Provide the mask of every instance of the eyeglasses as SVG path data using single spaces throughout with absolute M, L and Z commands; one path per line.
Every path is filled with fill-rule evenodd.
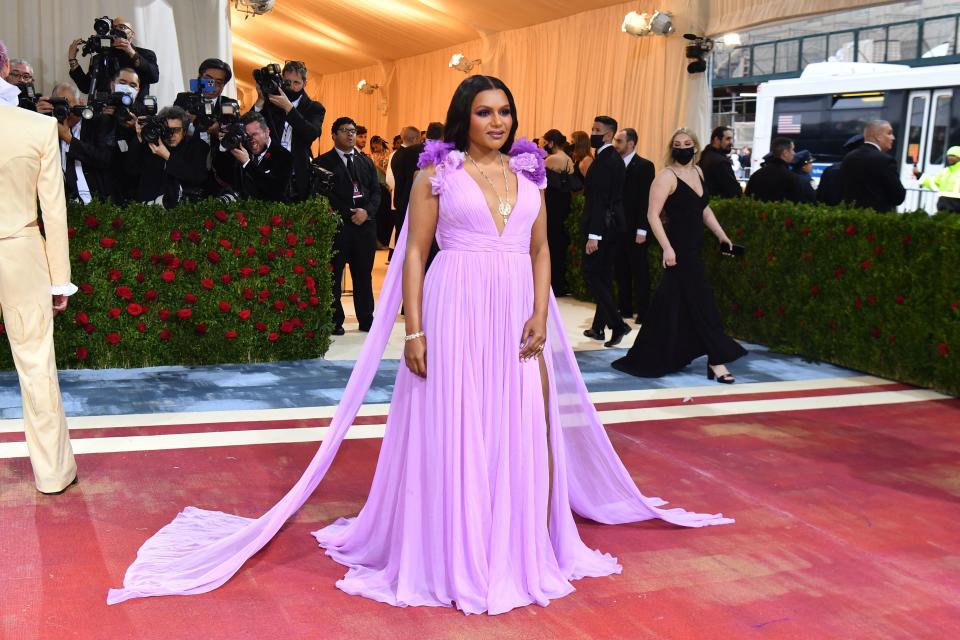
M 340 133 L 348 135 L 356 135 L 357 131 L 355 128 L 350 128 L 342 127 L 338 129 L 338 133 Z
M 181 127 L 168 127 L 169 130 L 171 134 L 183 133 L 184 129 L 181 125 Z
M 212 77 L 205 73 L 201 77 L 202 79 L 212 81 L 216 87 L 222 87 L 226 84 L 225 80 L 217 78 Z
M 124 24 L 116 24 L 115 23 L 114 28 L 124 32 L 125 33 L 130 34 L 134 33 L 132 28 L 131 27 Z
M 25 82 L 31 82 L 34 78 L 33 74 L 28 72 L 21 72 L 17 70 L 11 70 L 9 74 L 11 78 L 19 79 Z

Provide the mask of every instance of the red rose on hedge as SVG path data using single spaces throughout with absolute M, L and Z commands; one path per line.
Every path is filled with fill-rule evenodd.
M 220 311 L 225 313 L 230 311 L 232 307 L 232 306 L 229 302 L 225 301 L 220 301 L 218 305 Z
M 209 218 L 205 220 L 204 219 L 203 226 L 206 230 L 211 231 L 215 228 L 215 222 Z
M 88 313 L 81 311 L 76 314 L 75 318 L 75 322 L 82 325 L 87 324 L 89 321 Z
M 939 342 L 937 348 L 939 353 L 943 358 L 947 358 L 949 354 L 949 350 L 948 345 L 944 342 Z
M 145 296 L 146 300 L 151 301 L 155 300 L 158 296 L 157 292 L 156 291 L 151 289 L 147 291 L 144 295 Z
M 295 327 L 293 323 L 289 321 L 283 321 L 280 326 L 280 330 L 284 333 L 291 333 Z
M 882 255 L 883 251 L 883 247 L 878 245 L 874 249 L 874 254 L 878 256 Z
M 82 284 L 78 286 L 82 292 L 89 295 L 93 293 L 94 289 L 92 285 L 88 284 Z
M 268 290 L 261 290 L 258 295 L 258 299 L 262 302 L 266 301 L 269 297 L 270 293 Z
M 122 313 L 120 308 L 112 308 L 108 310 L 107 315 L 109 318 L 114 319 L 118 318 L 121 314 Z
M 201 281 L 201 286 L 205 289 L 209 289 L 207 290 L 213 289 L 215 282 L 210 278 L 203 278 Z
M 260 232 L 262 236 L 268 236 L 272 233 L 272 228 L 268 225 L 263 225 L 259 227 Z
M 84 331 L 89 334 L 92 334 L 95 330 L 95 328 L 93 324 L 86 324 L 84 327 Z
M 232 250 L 234 255 L 239 258 L 242 254 L 241 250 L 239 248 L 235 247 Z
M 250 277 L 254 272 L 253 268 L 245 266 L 239 269 L 239 274 L 241 278 L 245 279 Z
M 302 301 L 298 303 L 298 308 L 302 311 L 308 309 L 309 305 L 305 302 Z
M 99 244 L 102 248 L 109 249 L 115 246 L 116 242 L 113 238 L 105 237 L 100 240 Z
M 810 228 L 805 226 L 801 230 L 802 235 L 807 236 L 811 233 L 811 229 Z
M 94 229 L 100 225 L 99 220 L 95 216 L 91 215 L 87 215 L 84 220 L 84 224 L 89 228 Z
M 221 280 L 224 284 L 228 284 L 232 282 L 232 276 L 228 273 L 226 273 L 221 276 Z
M 306 336 L 309 338 L 313 338 L 315 334 L 314 333 L 312 330 L 306 332 Z
M 267 276 L 270 271 L 270 269 L 268 265 L 261 265 L 257 270 L 259 275 L 262 276 Z
M 214 250 L 210 250 L 207 254 L 207 258 L 211 263 L 216 264 L 220 262 L 222 258 L 218 252 Z
M 296 234 L 292 233 L 288 233 L 286 236 L 287 245 L 292 247 L 297 245 L 298 241 Z
M 243 292 L 242 290 L 242 295 L 245 299 L 250 300 L 254 298 L 255 294 L 251 288 L 244 288 Z
M 136 282 L 141 283 L 145 281 L 145 274 L 141 272 L 139 273 L 138 273 L 136 277 Z
M 837 279 L 841 278 L 845 271 L 842 267 L 840 267 L 835 270 L 834 274 Z
M 817 285 L 813 285 L 810 289 L 811 294 L 815 296 L 819 295 L 821 291 L 820 287 Z
M 285 304 L 284 301 L 280 300 L 275 300 L 272 305 L 273 309 L 277 311 L 281 311 L 285 308 Z
M 254 256 L 256 252 L 256 249 L 252 246 L 248 246 L 247 250 L 246 251 L 247 256 Z
M 284 285 L 285 283 L 285 277 L 281 275 L 282 276 L 278 276 L 275 280 L 276 284 L 280 285 Z
M 910 235 L 906 233 L 903 237 L 902 243 L 904 246 L 908 246 L 912 243 L 912 239 Z
M 208 325 L 205 323 L 199 323 L 195 325 L 195 333 L 199 335 L 204 335 L 208 329 Z
M 895 299 L 896 303 L 902 306 L 905 302 L 905 297 L 902 295 L 897 295 Z
M 849 225 L 846 229 L 846 231 L 845 231 L 847 235 L 855 235 L 857 232 L 857 228 L 853 225 Z
M 81 261 L 85 263 L 89 261 L 92 257 L 92 253 L 88 249 L 80 252 L 79 256 L 78 256 Z
M 228 340 L 232 340 L 237 338 L 238 336 L 237 332 L 233 330 L 229 330 L 225 332 L 224 337 Z
M 276 258 L 276 254 L 274 251 L 270 250 L 267 254 L 267 259 L 272 261 Z
M 221 247 L 225 249 L 229 249 L 232 247 L 232 243 L 229 240 L 225 239 L 221 239 L 218 243 Z
M 176 274 L 172 271 L 169 270 L 162 272 L 161 277 L 162 281 L 166 283 L 172 283 L 176 278 Z
M 124 300 L 130 300 L 133 294 L 131 289 L 129 287 L 120 285 L 115 290 L 115 294 L 120 298 Z
M 122 277 L 122 273 L 119 270 L 113 269 L 108 272 L 108 281 L 117 281 Z
M 870 334 L 873 338 L 878 339 L 880 338 L 882 334 L 880 328 L 875 326 L 871 329 Z
M 168 320 L 170 316 L 170 312 L 166 309 L 162 309 L 158 312 L 158 316 L 161 320 L 162 321 L 166 322 Z
M 242 309 L 238 314 L 239 319 L 243 321 L 244 321 L 248 320 L 251 316 L 251 311 L 248 309 Z
M 296 265 L 295 265 L 293 269 L 296 274 L 302 274 L 306 271 L 304 267 L 302 265 L 298 264 Z
M 198 231 L 194 230 L 189 230 L 187 235 L 189 240 L 194 243 L 199 243 L 201 237 Z
M 136 317 L 142 314 L 144 310 L 140 304 L 136 303 L 129 303 L 126 308 L 129 315 Z
M 288 258 L 292 258 L 295 254 L 295 251 L 292 249 L 286 249 L 284 252 L 284 257 Z
M 110 345 L 115 345 L 121 342 L 121 337 L 118 333 L 112 332 L 105 335 L 105 339 Z
M 227 215 L 225 211 L 221 210 L 218 210 L 214 212 L 214 216 L 219 220 L 222 222 L 226 221 L 228 216 Z
M 145 323 L 141 321 L 141 322 L 138 323 L 137 328 L 138 332 L 142 333 L 146 333 L 147 327 Z
M 185 259 L 182 264 L 184 271 L 188 273 L 192 273 L 196 271 L 197 267 L 197 262 L 191 259 Z
M 77 359 L 81 360 L 85 360 L 88 358 L 89 352 L 86 347 L 78 347 L 76 350 L 76 355 Z
M 276 332 L 271 332 L 268 337 L 269 342 L 275 342 L 278 340 L 279 336 Z
M 766 315 L 763 309 L 757 309 L 754 313 L 754 317 L 760 319 L 758 318 L 762 318 Z
M 193 304 L 197 302 L 197 297 L 195 294 L 191 293 L 187 293 L 184 298 L 186 303 L 189 304 Z
M 309 303 L 311 306 L 315 306 L 319 305 L 319 300 L 316 296 L 311 296 L 309 299 Z
M 860 309 L 862 308 L 862 303 L 861 298 L 857 297 L 854 302 L 854 304 L 855 308 L 859 310 Z
M 183 238 L 182 233 L 179 229 L 175 229 L 171 231 L 170 237 L 171 241 L 176 242 L 180 241 Z
M 871 268 L 872 264 L 871 260 L 867 259 L 862 262 L 861 265 L 864 270 L 868 270 Z
M 72 227 L 68 227 L 68 238 L 71 239 L 75 237 L 77 233 L 76 229 Z
M 188 308 L 181 308 L 175 313 L 179 319 L 189 319 L 192 315 L 192 310 Z
M 305 246 L 311 246 L 314 244 L 315 240 L 314 240 L 313 236 L 307 236 L 304 241 Z
M 170 330 L 168 329 L 162 329 L 159 333 L 159 338 L 162 340 L 168 340 L 171 338 L 172 334 Z
M 277 215 L 273 215 L 271 218 L 271 224 L 276 227 L 281 226 L 283 222 L 283 220 L 281 216 Z
M 261 322 L 256 322 L 255 327 L 257 330 L 262 332 L 267 330 L 267 326 L 266 324 Z

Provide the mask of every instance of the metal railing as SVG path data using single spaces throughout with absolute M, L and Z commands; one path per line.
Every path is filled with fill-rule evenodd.
M 773 79 L 798 77 L 807 64 L 834 60 L 852 62 L 896 63 L 920 66 L 960 62 L 958 47 L 960 43 L 960 14 L 947 15 L 794 37 L 728 48 L 715 48 L 712 54 L 713 86 L 750 85 Z

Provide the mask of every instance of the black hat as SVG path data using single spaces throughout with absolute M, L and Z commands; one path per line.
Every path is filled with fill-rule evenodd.
M 864 136 L 861 134 L 856 134 L 848 139 L 843 145 L 844 149 L 852 150 L 853 149 L 860 146 L 864 141 Z

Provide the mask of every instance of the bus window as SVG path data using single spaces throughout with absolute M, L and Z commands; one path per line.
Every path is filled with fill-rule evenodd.
M 833 100 L 832 109 L 881 109 L 884 105 L 884 93 L 871 92 L 873 93 L 844 94 L 834 95 Z
M 928 157 L 931 164 L 939 165 L 944 163 L 946 146 L 950 117 L 951 95 L 940 95 L 936 97 L 934 105 L 934 115 L 932 121 L 933 126 L 932 131 L 930 149 Z
M 923 123 L 925 114 L 926 96 L 915 96 L 911 99 L 910 110 L 910 119 L 908 124 L 907 137 L 907 153 L 908 157 L 907 162 L 911 164 L 915 164 L 921 162 L 920 153 L 923 135 Z

